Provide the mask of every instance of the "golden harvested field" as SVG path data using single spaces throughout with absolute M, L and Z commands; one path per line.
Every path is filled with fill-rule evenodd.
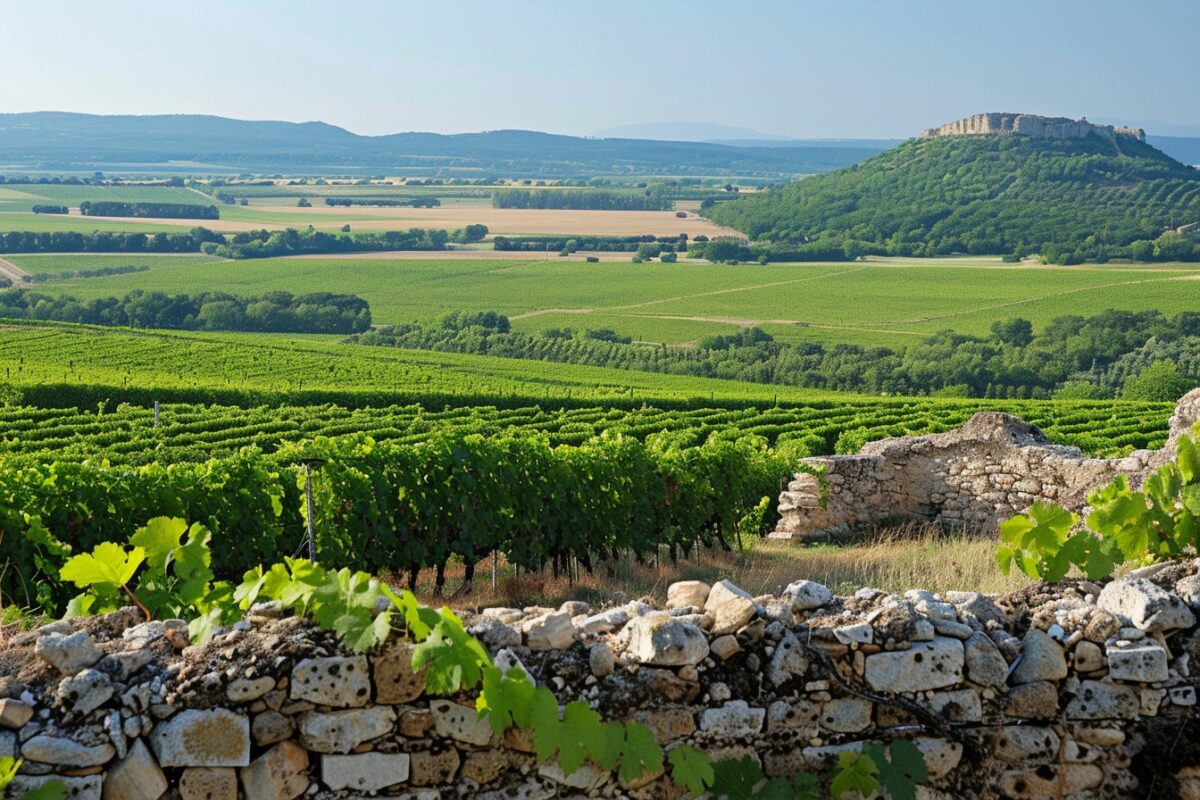
M 522 234 L 646 235 L 671 236 L 686 232 L 689 236 L 741 235 L 692 214 L 680 219 L 672 211 L 635 211 L 498 209 L 487 206 L 450 205 L 434 208 L 321 207 L 272 206 L 256 205 L 247 210 L 222 208 L 222 220 L 204 221 L 180 219 L 138 218 L 137 223 L 156 226 L 162 225 L 190 228 L 200 224 L 213 230 L 227 232 L 305 226 L 309 224 L 321 229 L 333 229 L 348 223 L 354 231 L 381 231 L 414 228 L 436 228 L 455 229 L 478 223 L 486 224 L 493 235 Z M 88 222 L 130 222 L 129 218 L 87 217 Z

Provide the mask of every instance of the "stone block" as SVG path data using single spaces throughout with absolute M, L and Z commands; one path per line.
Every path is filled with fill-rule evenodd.
M 234 768 L 220 768 L 194 767 L 182 770 L 179 781 L 180 800 L 238 800 L 238 782 L 237 773 Z
M 149 743 L 162 767 L 237 767 L 249 764 L 251 742 L 248 717 L 228 710 L 219 708 L 208 710 L 184 710 L 159 723 L 149 736 Z
M 293 742 L 287 741 L 276 745 L 239 772 L 246 797 L 265 800 L 293 800 L 306 792 L 310 783 L 307 773 L 309 762 L 307 750 Z
M 420 697 L 424 690 L 426 669 L 413 670 L 412 661 L 415 644 L 397 641 L 387 645 L 383 652 L 372 658 L 376 703 L 390 705 L 408 703 Z
M 141 739 L 137 739 L 129 749 L 127 755 L 108 769 L 103 782 L 102 796 L 103 800 L 158 800 L 168 789 L 168 782 L 163 772 Z
M 933 641 L 915 644 L 908 650 L 882 652 L 865 657 L 865 679 L 872 689 L 891 692 L 915 692 L 942 688 L 959 683 L 963 679 L 964 647 L 962 641 L 948 637 L 936 637 Z
M 327 657 L 302 660 L 293 668 L 289 685 L 291 699 L 337 708 L 357 708 L 365 706 L 371 700 L 371 689 L 368 662 L 365 656 Z
M 364 743 L 392 732 L 396 718 L 394 710 L 387 706 L 374 706 L 368 708 L 326 712 L 307 712 L 298 719 L 299 742 L 307 749 L 317 753 L 338 754 L 348 753 Z
M 372 752 L 356 755 L 322 755 L 321 760 L 321 780 L 329 789 L 371 793 L 406 782 L 410 773 L 410 756 L 406 753 L 382 753 Z

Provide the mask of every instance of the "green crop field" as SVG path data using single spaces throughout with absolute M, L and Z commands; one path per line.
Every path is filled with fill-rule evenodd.
M 946 329 L 985 335 L 994 320 L 1022 316 L 1040 326 L 1061 315 L 1094 314 L 1107 309 L 1159 310 L 1168 315 L 1200 307 L 1200 268 L 1115 265 L 1047 268 L 1029 265 L 1001 265 L 997 259 L 876 261 L 833 265 L 728 265 L 682 262 L 676 264 L 609 262 L 596 264 L 545 258 L 515 261 L 360 258 L 300 258 L 234 262 L 163 258 L 149 271 L 39 287 L 85 298 L 119 295 L 137 288 L 171 293 L 221 290 L 248 296 L 274 290 L 355 293 L 369 301 L 376 324 L 434 320 L 453 310 L 495 310 L 513 317 L 516 329 L 537 332 L 551 327 L 610 328 L 641 341 L 680 344 L 747 325 L 759 325 L 782 340 L 896 345 Z M 31 272 L 78 268 L 97 261 L 97 256 L 15 256 L 6 258 Z M 118 257 L 118 263 L 142 263 Z

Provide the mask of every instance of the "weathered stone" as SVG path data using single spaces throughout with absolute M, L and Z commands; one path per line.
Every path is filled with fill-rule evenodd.
M 1150 632 L 1166 631 L 1193 626 L 1197 622 L 1194 614 L 1178 596 L 1170 594 L 1146 578 L 1121 578 L 1113 581 L 1104 587 L 1097 601 L 1099 607 L 1113 614 L 1127 619 L 1138 629 Z
M 623 633 L 629 637 L 627 650 L 630 656 L 639 663 L 657 666 L 677 666 L 697 664 L 709 654 L 708 636 L 698 626 L 669 617 L 637 617 L 630 621 Z
M 415 645 L 407 642 L 396 641 L 387 645 L 385 650 L 372 658 L 376 702 L 382 705 L 395 705 L 408 703 L 420 697 L 424 690 L 426 669 L 414 670 L 412 664 Z
M 823 728 L 837 733 L 854 733 L 864 730 L 870 726 L 873 706 L 869 701 L 855 697 L 846 697 L 828 701 L 822 705 L 820 715 L 820 723 Z
M 834 636 L 840 642 L 847 645 L 856 644 L 871 644 L 873 641 L 873 636 L 874 630 L 870 624 L 865 622 L 860 622 L 854 624 L 838 627 L 833 629 Z
M 1136 688 L 1097 681 L 1082 681 L 1076 696 L 1071 699 L 1066 708 L 1066 717 L 1073 720 L 1124 719 L 1133 719 L 1138 715 L 1140 708 L 1140 696 Z
M 103 783 L 103 800 L 158 800 L 168 789 L 168 782 L 163 772 L 140 738 L 130 748 L 126 756 L 109 768 Z
M 710 585 L 701 581 L 691 580 L 672 583 L 668 588 L 666 607 L 670 609 L 686 607 L 692 607 L 703 609 L 711 589 Z
M 232 702 L 238 704 L 248 703 L 261 698 L 275 688 L 275 679 L 269 676 L 265 676 L 256 679 L 240 678 L 233 681 L 226 686 L 226 697 Z
M 528 757 L 515 755 L 508 751 L 496 749 L 468 752 L 463 760 L 460 776 L 462 780 L 469 780 L 481 785 L 489 784 L 496 780 L 507 770 L 519 764 L 523 767 L 533 760 Z
M 727 634 L 713 639 L 710 644 L 710 654 L 722 660 L 726 660 L 735 654 L 741 651 L 741 646 L 736 637 L 730 634 Z
M 1005 714 L 1011 718 L 1045 720 L 1054 718 L 1059 712 L 1059 697 L 1055 684 L 1048 682 L 1036 682 L 1010 687 Z
M 35 653 L 45 661 L 66 675 L 72 675 L 97 663 L 103 655 L 97 646 L 94 637 L 83 630 L 70 635 L 56 634 L 42 635 L 35 644 Z
M 659 744 L 665 744 L 688 736 L 696 730 L 695 718 L 689 710 L 680 708 L 656 710 L 641 710 L 634 712 L 633 718 L 647 726 L 654 734 Z
M 981 632 L 977 632 L 967 639 L 964 646 L 965 666 L 966 677 L 972 682 L 982 686 L 1001 687 L 1006 684 L 1008 673 L 1008 664 L 991 638 Z
M 615 657 L 611 646 L 606 642 L 598 642 L 588 647 L 589 669 L 596 678 L 602 678 L 612 674 L 615 668 Z
M 778 687 L 796 676 L 802 676 L 807 672 L 809 665 L 809 658 L 803 646 L 797 637 L 789 631 L 783 637 L 779 642 L 766 670 L 767 680 Z
M 865 677 L 870 687 L 878 691 L 901 692 L 925 691 L 953 685 L 961 681 L 964 662 L 964 649 L 962 641 L 946 637 L 938 637 L 932 642 L 916 644 L 908 650 L 883 652 L 867 656 L 865 662 Z
M 255 744 L 261 747 L 270 745 L 290 738 L 295 730 L 295 721 L 291 718 L 270 709 L 254 716 L 251 725 L 251 733 Z
M 568 614 L 564 613 L 555 613 L 547 615 L 531 625 L 527 631 L 526 638 L 529 648 L 536 651 L 557 650 L 563 650 L 568 648 L 575 642 L 575 629 Z
M 461 761 L 459 751 L 453 747 L 443 747 L 436 750 L 410 752 L 411 764 L 411 774 L 410 783 L 416 786 L 436 786 L 443 785 L 452 780 L 458 771 Z
M 66 709 L 81 716 L 89 714 L 111 699 L 114 693 L 114 688 L 107 675 L 95 669 L 87 668 L 72 676 L 65 678 L 59 683 L 58 690 L 60 701 Z
M 1018 662 L 1014 668 L 1010 680 L 1015 684 L 1030 683 L 1038 681 L 1056 681 L 1066 677 L 1068 673 L 1064 652 L 1061 645 L 1044 632 L 1032 627 L 1024 637 Z
M 21 756 L 28 761 L 51 764 L 61 768 L 83 768 L 105 765 L 115 757 L 115 748 L 110 744 L 86 745 L 67 738 L 43 734 L 32 737 L 21 745 Z
M 783 731 L 802 731 L 807 732 L 812 736 L 816 736 L 820 715 L 820 706 L 808 700 L 800 699 L 778 700 L 770 704 L 767 710 L 767 733 L 775 733 Z
M 1108 651 L 1108 660 L 1109 674 L 1111 679 L 1147 683 L 1166 681 L 1169 676 L 1167 651 L 1154 640 L 1146 640 L 1124 647 L 1110 647 Z
M 327 657 L 301 660 L 292 670 L 289 686 L 291 699 L 337 708 L 356 708 L 364 706 L 370 701 L 371 689 L 368 662 L 365 656 Z
M 410 756 L 406 753 L 377 753 L 373 752 L 356 755 L 322 755 L 321 760 L 321 781 L 332 790 L 353 790 L 359 792 L 375 792 L 407 781 L 410 773 Z
M 1051 766 L 1045 765 L 1035 770 L 1006 772 L 1000 776 L 999 787 L 1006 797 L 1025 799 L 1042 798 L 1055 798 L 1071 796 L 1099 786 L 1104 780 L 1103 772 L 1097 766 L 1089 764 L 1070 764 L 1063 766 Z
M 249 763 L 250 745 L 249 719 L 226 709 L 217 708 L 209 710 L 184 710 L 158 724 L 149 737 L 149 743 L 162 767 L 229 767 L 244 766 Z
M 1098 644 L 1084 639 L 1077 644 L 1074 651 L 1074 668 L 1079 672 L 1088 673 L 1100 670 L 1106 667 L 1104 652 Z
M 9 698 L 0 699 L 0 727 L 11 729 L 22 729 L 33 716 L 34 708 L 31 704 Z
M 701 718 L 700 729 L 707 733 L 713 733 L 731 737 L 752 736 L 761 731 L 766 715 L 766 709 L 750 707 L 746 701 L 738 700 L 725 703 L 722 707 L 706 709 Z
M 194 767 L 183 770 L 179 779 L 180 800 L 238 800 L 238 782 L 237 773 L 234 768 L 216 768 Z
M 434 729 L 438 736 L 477 746 L 487 745 L 492 739 L 492 729 L 486 718 L 480 718 L 475 708 L 466 706 L 447 700 L 435 700 L 429 706 L 434 718 Z
M 973 689 L 962 689 L 958 690 L 940 691 L 934 693 L 930 706 L 939 716 L 952 722 L 960 723 L 979 722 L 982 718 L 982 706 L 978 692 Z
M 538 775 L 558 785 L 588 793 L 594 791 L 608 782 L 609 776 L 594 768 L 590 764 L 585 764 L 567 776 L 556 761 L 547 763 L 540 764 L 537 769 Z
M 710 632 L 715 636 L 733 633 L 747 624 L 755 615 L 757 608 L 752 598 L 748 593 L 726 580 L 715 583 L 709 593 L 705 606 L 705 611 L 714 621 Z
M 318 753 L 339 754 L 348 753 L 363 743 L 383 736 L 391 731 L 396 719 L 394 710 L 388 706 L 374 706 L 369 708 L 327 712 L 307 712 L 298 719 L 299 742 L 307 749 Z
M 833 599 L 832 593 L 825 585 L 806 580 L 799 580 L 788 585 L 784 590 L 783 595 L 791 600 L 793 609 L 799 611 L 809 611 L 829 605 Z
M 293 800 L 306 792 L 310 783 L 307 773 L 309 762 L 308 753 L 304 748 L 291 741 L 285 741 L 276 745 L 240 771 L 240 776 L 247 798 L 262 798 L 272 800 Z
M 1061 738 L 1050 728 L 1030 726 L 1007 726 L 998 729 L 995 733 L 993 749 L 996 758 L 1011 763 L 1021 763 L 1028 762 L 1043 763 L 1057 761 Z

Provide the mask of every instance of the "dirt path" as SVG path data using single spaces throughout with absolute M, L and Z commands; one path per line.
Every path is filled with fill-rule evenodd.
M 14 285 L 28 282 L 30 275 L 19 267 L 0 257 L 0 275 L 11 280 Z

